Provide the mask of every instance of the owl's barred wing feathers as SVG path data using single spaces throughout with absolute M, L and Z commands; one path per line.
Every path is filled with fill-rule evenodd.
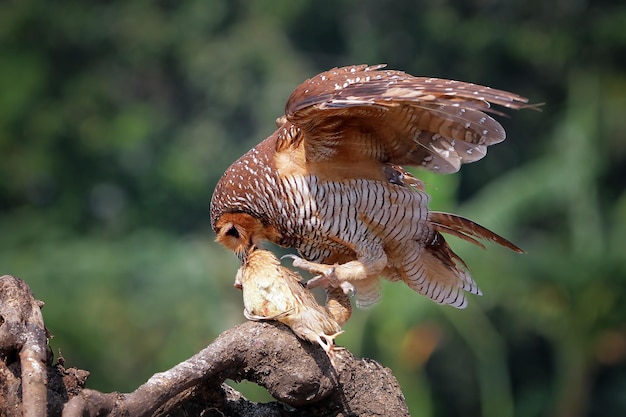
M 293 92 L 286 105 L 286 119 L 302 131 L 307 161 L 314 162 L 329 160 L 353 163 L 373 162 L 420 166 L 435 172 L 450 173 L 458 171 L 462 163 L 473 162 L 485 156 L 487 146 L 504 141 L 505 135 L 504 128 L 487 113 L 501 114 L 490 107 L 490 103 L 513 109 L 535 107 L 527 104 L 527 99 L 515 94 L 465 82 L 413 76 L 400 71 L 384 70 L 384 65 L 370 66 L 361 65 L 334 69 L 318 75 L 304 82 Z

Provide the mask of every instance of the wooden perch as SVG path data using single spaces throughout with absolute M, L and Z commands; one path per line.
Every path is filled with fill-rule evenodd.
M 401 389 L 390 371 L 372 360 L 354 358 L 348 351 L 344 351 L 334 370 L 328 357 L 319 346 L 298 339 L 288 327 L 276 322 L 248 322 L 224 332 L 210 345 L 192 357 L 167 371 L 156 374 L 132 393 L 105 393 L 83 388 L 88 372 L 74 369 L 65 369 L 61 360 L 52 366 L 52 354 L 47 347 L 40 306 L 24 281 L 5 275 L 0 280 L 0 416 L 44 416 L 47 405 L 48 415 L 69 417 L 90 416 L 262 416 L 409 416 Z M 265 404 L 251 402 L 223 382 L 227 379 L 238 381 L 245 379 L 265 387 L 277 401 Z M 46 387 L 46 368 L 49 379 Z
M 5 382 L 2 386 L 2 395 L 8 415 L 18 414 L 28 417 L 39 417 L 46 414 L 47 354 L 47 337 L 40 309 L 43 304 L 35 300 L 29 287 L 22 281 L 10 276 L 1 276 L 0 281 L 0 355 L 3 360 L 0 364 L 0 377 Z M 18 359 L 22 371 L 17 375 L 13 374 L 8 365 Z M 21 388 L 21 395 L 24 401 L 20 403 L 18 394 Z

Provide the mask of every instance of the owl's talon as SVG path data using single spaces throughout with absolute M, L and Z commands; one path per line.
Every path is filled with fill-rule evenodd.
M 310 263 L 302 258 L 297 256 L 293 254 L 285 254 L 287 255 L 283 255 L 280 259 L 282 260 L 286 258 L 291 259 L 293 260 L 292 265 L 297 268 L 305 270 L 312 272 L 319 272 L 313 270 L 314 266 Z
M 331 281 L 328 276 L 324 275 L 318 275 L 314 277 L 307 281 L 306 286 L 309 289 L 317 288 L 317 287 L 321 286 L 324 288 L 326 288 L 333 285 Z
M 328 275 L 334 272 L 334 267 L 330 267 L 327 265 L 314 263 L 306 260 L 293 254 L 285 254 L 280 259 L 282 260 L 288 258 L 293 260 L 292 265 L 293 267 L 301 269 L 316 274 L 324 275 Z
M 356 294 L 356 290 L 354 286 L 354 285 L 347 281 L 342 281 L 339 285 L 342 289 L 344 293 L 345 294 L 351 296 L 355 295 Z
M 353 295 L 356 291 L 354 286 L 349 282 L 339 280 L 336 274 L 336 267 L 323 264 L 319 264 L 307 261 L 304 259 L 292 254 L 287 254 L 280 258 L 282 259 L 289 258 L 293 260 L 292 266 L 305 270 L 309 272 L 319 274 L 307 282 L 307 288 L 311 289 L 321 286 L 324 288 L 332 287 L 337 288 L 341 288 L 346 295 Z

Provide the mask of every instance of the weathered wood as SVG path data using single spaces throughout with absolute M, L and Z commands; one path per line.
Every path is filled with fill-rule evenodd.
M 83 388 L 88 372 L 74 369 L 65 369 L 62 360 L 52 366 L 52 354 L 46 346 L 46 334 L 39 310 L 40 304 L 23 281 L 4 275 L 0 280 L 0 416 L 44 416 L 47 410 L 49 416 L 77 417 L 94 416 L 187 416 L 191 415 L 220 416 L 402 416 L 409 416 L 400 387 L 390 371 L 374 361 L 355 358 L 347 351 L 343 351 L 334 369 L 328 357 L 319 346 L 298 339 L 289 328 L 279 323 L 248 322 L 226 331 L 202 351 L 167 371 L 156 374 L 132 393 L 105 393 Z M 278 401 L 265 404 L 252 403 L 223 382 L 228 379 L 239 381 L 245 379 L 263 386 Z M 46 398 L 46 370 L 50 376 Z

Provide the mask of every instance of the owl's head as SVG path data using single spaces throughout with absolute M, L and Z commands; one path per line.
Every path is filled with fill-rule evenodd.
M 279 240 L 279 234 L 275 227 L 266 225 L 259 219 L 249 214 L 241 212 L 231 212 L 222 214 L 214 225 L 214 230 L 217 236 L 216 241 L 234 252 L 242 262 L 250 251 L 256 246 L 260 246 L 262 241 L 271 241 L 275 242 Z

